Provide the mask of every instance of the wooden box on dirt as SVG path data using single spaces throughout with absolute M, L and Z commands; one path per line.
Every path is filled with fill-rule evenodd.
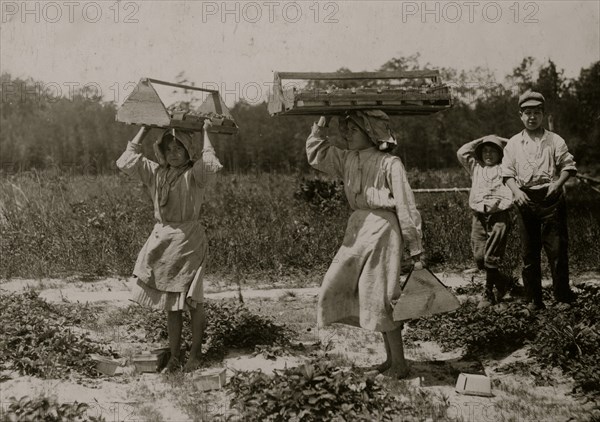
M 95 354 L 91 354 L 90 357 L 95 361 L 96 365 L 96 370 L 104 375 L 113 376 L 120 365 L 120 362 L 117 360 L 103 356 Z
M 211 390 L 220 389 L 225 386 L 226 380 L 226 368 L 216 368 L 204 371 L 197 375 L 194 375 L 194 381 L 197 387 L 201 391 L 206 391 Z
M 146 351 L 133 357 L 133 362 L 135 366 L 137 372 L 145 373 L 146 372 L 156 372 L 165 366 L 170 356 L 169 348 L 161 348 L 159 349 L 155 349 L 150 351 Z
M 455 389 L 460 394 L 481 396 L 486 397 L 492 397 L 491 386 L 491 382 L 490 378 L 484 375 L 476 374 L 469 374 L 461 373 L 459 375 Z
M 450 88 L 440 83 L 439 71 L 429 71 L 370 72 L 348 73 L 288 72 L 275 72 L 273 88 L 269 100 L 268 111 L 272 115 L 338 115 L 350 110 L 363 110 L 376 109 L 384 111 L 389 115 L 423 115 L 435 113 L 452 107 L 452 97 Z M 301 87 L 282 83 L 284 79 L 318 81 L 306 87 Z M 403 81 L 404 84 L 389 84 L 390 80 Z M 362 82 L 363 85 L 356 87 L 344 87 L 344 85 L 355 85 Z M 333 85 L 323 86 L 329 82 Z M 338 88 L 335 84 L 343 86 Z
M 117 111 L 116 120 L 128 124 L 143 125 L 151 127 L 170 128 L 202 132 L 205 120 L 210 120 L 212 125 L 208 132 L 224 135 L 232 135 L 238 133 L 238 128 L 225 104 L 217 91 L 161 81 L 149 78 L 142 78 L 132 92 Z M 196 90 L 210 93 L 204 101 L 197 109 L 168 109 L 164 104 L 153 85 L 154 84 L 165 85 L 190 90 Z

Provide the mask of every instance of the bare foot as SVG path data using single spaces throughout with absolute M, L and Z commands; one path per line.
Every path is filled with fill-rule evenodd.
M 171 373 L 181 368 L 181 363 L 178 357 L 174 356 L 171 356 L 167 364 L 163 370 L 162 369 L 161 373 Z
M 201 362 L 198 358 L 190 357 L 187 362 L 184 368 L 184 372 L 191 372 L 196 370 L 201 366 Z
M 391 361 L 386 360 L 386 361 L 380 364 L 373 367 L 373 369 L 378 371 L 379 373 L 383 373 L 393 366 L 391 365 Z
M 406 367 L 391 367 L 381 374 L 385 375 L 383 376 L 389 377 L 395 379 L 402 379 L 407 377 L 409 373 L 409 369 Z

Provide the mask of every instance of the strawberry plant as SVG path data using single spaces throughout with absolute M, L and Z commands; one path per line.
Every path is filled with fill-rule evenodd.
M 110 348 L 93 341 L 84 334 L 74 332 L 67 324 L 67 319 L 62 314 L 60 309 L 39 298 L 36 292 L 30 291 L 23 294 L 0 295 L 0 308 L 2 312 L 0 316 L 0 369 L 16 370 L 23 374 L 39 376 L 43 378 L 66 378 L 72 370 L 91 377 L 97 376 L 95 369 L 95 363 L 89 356 L 93 353 L 116 356 Z
M 216 360 L 222 360 L 229 348 L 252 349 L 258 345 L 283 345 L 288 343 L 290 338 L 290 330 L 286 327 L 275 323 L 269 318 L 254 314 L 243 305 L 238 303 L 223 301 L 205 301 L 204 306 L 207 319 L 207 325 L 204 333 L 203 344 L 203 354 L 207 359 Z M 132 305 L 126 309 L 117 311 L 108 321 L 113 324 L 118 321 L 124 321 L 129 332 L 139 329 L 143 329 L 145 334 L 145 340 L 151 342 L 161 342 L 168 338 L 166 319 L 163 312 Z M 191 347 L 191 326 L 188 313 L 184 313 L 183 341 L 185 351 Z
M 26 421 L 67 422 L 75 422 L 79 421 L 94 422 L 104 422 L 105 418 L 101 416 L 97 418 L 86 413 L 89 407 L 86 403 L 80 403 L 76 402 L 59 404 L 55 399 L 42 396 L 37 398 L 32 398 L 25 396 L 17 400 L 11 397 L 7 408 L 0 416 L 0 422 Z
M 407 335 L 407 339 L 416 340 L 432 340 L 440 343 L 445 350 L 463 348 L 467 354 L 480 355 L 488 353 L 497 354 L 513 351 L 522 346 L 529 340 L 534 338 L 537 330 L 535 316 L 531 315 L 520 303 L 509 303 L 505 309 L 499 310 L 492 307 L 480 309 L 473 302 L 466 302 L 455 312 L 448 314 L 439 314 L 410 323 L 411 329 Z
M 572 307 L 566 311 L 558 311 L 550 310 L 539 325 L 537 335 L 530 348 L 530 354 L 544 367 L 558 367 L 574 378 L 577 390 L 585 394 L 591 394 L 600 395 L 600 324 L 598 317 L 600 310 L 600 288 L 593 286 L 583 286 L 580 293 Z
M 304 421 L 336 420 L 343 421 L 383 421 L 400 420 L 401 415 L 413 415 L 418 413 L 410 403 L 388 393 L 377 380 L 361 375 L 353 369 L 337 367 L 329 361 L 314 360 L 301 366 L 274 372 L 273 376 L 266 375 L 260 371 L 238 372 L 229 380 L 228 389 L 232 395 L 231 406 L 244 415 L 245 420 L 254 421 L 279 421 L 283 420 Z
M 503 308 L 491 307 L 479 309 L 471 302 L 465 303 L 454 313 L 438 315 L 412 322 L 406 337 L 406 341 L 425 340 L 432 340 L 440 343 L 445 350 L 463 348 L 467 354 L 481 356 L 488 354 L 496 355 L 510 353 L 527 344 L 530 346 L 529 353 L 541 368 L 558 367 L 566 374 L 574 378 L 576 391 L 592 396 L 600 395 L 600 325 L 597 318 L 600 311 L 600 288 L 596 286 L 580 286 L 580 293 L 570 308 L 565 310 L 552 306 L 543 311 L 532 314 L 520 303 L 505 303 Z M 550 303 L 552 295 L 550 289 L 543 289 L 544 300 Z M 544 374 L 537 374 L 538 378 L 544 378 Z

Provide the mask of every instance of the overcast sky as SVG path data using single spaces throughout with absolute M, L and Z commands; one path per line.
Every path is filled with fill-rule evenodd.
M 265 94 L 273 77 L 272 71 L 332 71 L 345 66 L 353 71 L 375 70 L 389 59 L 419 53 L 421 63 L 467 70 L 479 66 L 488 68 L 498 77 L 498 82 L 527 56 L 532 56 L 541 64 L 550 57 L 568 77 L 576 77 L 581 69 L 600 59 L 600 2 L 596 0 L 582 1 L 447 1 L 443 2 L 401 1 L 265 1 L 247 2 L 193 1 L 118 1 L 58 1 L 42 2 L 2 1 L 0 64 L 2 71 L 21 77 L 31 77 L 62 88 L 66 94 L 71 86 L 87 84 L 100 87 L 104 98 L 120 103 L 131 89 L 129 82 L 136 82 L 143 76 L 173 81 L 181 70 L 195 84 L 218 86 L 229 106 L 241 96 L 253 100 Z

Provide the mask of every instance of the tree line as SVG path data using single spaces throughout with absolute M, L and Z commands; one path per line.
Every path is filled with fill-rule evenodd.
M 439 69 L 444 82 L 451 86 L 457 99 L 452 109 L 429 116 L 392 116 L 392 124 L 400 144 L 394 151 L 409 168 L 432 169 L 456 166 L 455 151 L 465 142 L 492 133 L 508 138 L 523 128 L 516 112 L 518 95 L 528 89 L 540 91 L 546 98 L 546 111 L 551 117 L 554 130 L 566 140 L 578 163 L 594 165 L 600 161 L 600 63 L 595 61 L 589 68 L 583 68 L 577 78 L 568 79 L 551 59 L 539 66 L 532 57 L 526 57 L 500 84 L 487 69 L 477 68 L 468 71 L 445 68 Z M 116 105 L 84 89 L 74 90 L 69 97 L 54 97 L 49 93 L 32 91 L 30 87 L 44 87 L 43 83 L 29 79 L 14 78 L 7 73 L 1 75 L 0 129 L 0 170 L 5 173 L 33 169 L 58 168 L 79 173 L 101 173 L 115 171 L 114 162 L 138 128 L 115 122 Z M 241 131 L 233 138 L 217 138 L 215 147 L 226 169 L 237 172 L 258 171 L 304 171 L 308 169 L 304 153 L 304 142 L 316 117 L 304 116 L 269 116 L 266 103 L 251 104 L 241 99 L 230 110 Z M 421 70 L 429 67 L 420 64 L 418 54 L 408 57 L 394 58 L 381 66 L 378 71 Z M 148 154 L 152 154 L 150 142 L 145 145 Z

